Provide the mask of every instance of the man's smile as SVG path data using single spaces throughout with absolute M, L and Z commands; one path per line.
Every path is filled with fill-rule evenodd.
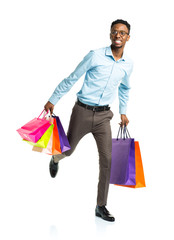
M 116 43 L 120 44 L 122 42 L 119 40 L 115 40 L 115 44 Z

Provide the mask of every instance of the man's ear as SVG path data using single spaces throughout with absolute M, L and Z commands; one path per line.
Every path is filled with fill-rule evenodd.
M 130 34 L 129 36 L 128 34 L 126 42 L 127 40 L 128 42 L 130 38 Z

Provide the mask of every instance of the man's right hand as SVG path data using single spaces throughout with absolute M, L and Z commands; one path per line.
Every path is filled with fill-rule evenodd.
M 44 108 L 46 112 L 47 112 L 49 109 L 51 114 L 52 114 L 54 109 L 54 105 L 50 102 L 49 101 L 45 104 Z

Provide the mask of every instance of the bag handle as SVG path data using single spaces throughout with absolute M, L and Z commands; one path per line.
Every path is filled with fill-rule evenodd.
M 48 114 L 49 110 L 48 110 L 42 118 L 42 119 Z M 43 113 L 45 110 L 45 108 L 41 113 L 38 118 L 40 118 L 40 117 Z
M 127 138 L 131 138 L 131 137 L 127 128 L 126 126 L 126 132 Z
M 53 113 L 52 112 L 52 117 L 56 117 L 57 116 Z
M 118 132 L 116 140 L 117 139 L 118 140 L 119 135 L 121 127 L 120 125 Z M 122 137 L 122 132 L 121 135 Z
M 117 141 L 119 137 L 120 130 L 121 128 L 121 139 L 125 139 L 124 140 L 127 138 L 131 138 L 131 137 L 128 131 L 127 126 L 122 127 L 121 125 L 119 128 L 119 130 L 117 136 Z M 122 138 L 122 136 L 123 136 L 123 137 Z

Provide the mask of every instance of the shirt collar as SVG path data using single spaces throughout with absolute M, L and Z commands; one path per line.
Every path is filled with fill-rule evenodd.
M 107 46 L 109 47 L 106 47 L 105 55 L 110 56 L 113 58 L 114 58 L 113 55 L 111 48 L 111 46 Z M 122 57 L 117 61 L 126 61 L 126 56 L 124 52 L 123 53 Z

